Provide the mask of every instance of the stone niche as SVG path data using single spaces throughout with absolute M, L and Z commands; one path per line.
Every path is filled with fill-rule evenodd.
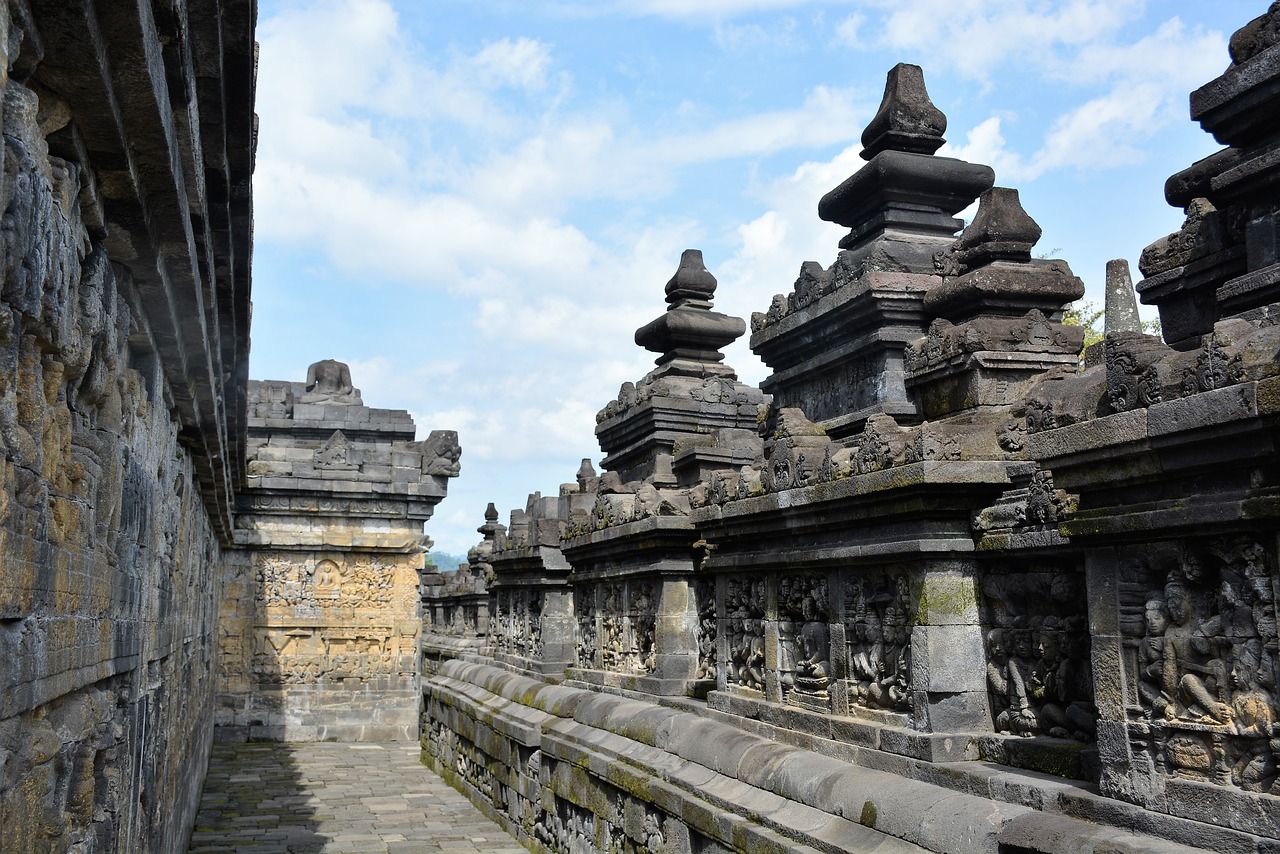
M 228 568 L 219 626 L 218 739 L 261 739 L 414 740 L 417 727 L 419 702 L 420 573 L 427 544 L 421 528 L 445 493 L 448 478 L 458 475 L 460 451 L 455 432 L 435 430 L 425 441 L 415 441 L 415 426 L 407 412 L 366 407 L 344 364 L 329 359 L 310 366 L 307 383 L 249 382 L 247 489 L 242 493 L 235 533 L 240 551 Z

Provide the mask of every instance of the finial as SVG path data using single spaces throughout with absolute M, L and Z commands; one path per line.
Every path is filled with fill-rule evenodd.
M 677 271 L 665 286 L 666 300 L 672 307 L 692 301 L 704 302 L 709 306 L 717 286 L 717 281 L 713 274 L 705 267 L 701 250 L 687 249 L 682 254 Z
M 883 99 L 876 114 L 866 128 L 861 138 L 864 148 L 860 155 L 868 161 L 883 150 L 892 150 L 925 154 L 932 154 L 944 144 L 943 134 L 947 126 L 946 116 L 931 101 L 926 90 L 922 68 L 915 65 L 899 63 L 888 72 Z
M 484 515 L 485 521 L 491 523 L 497 521 L 499 517 L 499 514 L 493 502 L 489 502 L 485 511 Z
M 1252 20 L 1233 34 L 1229 42 L 1229 54 L 1233 65 L 1243 64 L 1264 50 L 1280 42 L 1280 2 L 1273 2 L 1264 14 Z
M 745 324 L 742 320 L 711 311 L 711 298 L 717 286 L 716 278 L 706 269 L 700 250 L 690 249 L 683 251 L 678 269 L 666 286 L 666 300 L 669 304 L 665 313 L 636 331 L 635 340 L 638 345 L 661 355 L 655 362 L 659 367 L 680 361 L 680 371 L 690 371 L 704 378 L 709 371 L 726 375 L 733 374 L 729 367 L 716 365 L 725 358 L 719 350 L 745 333 Z
M 1141 332 L 1141 322 L 1139 317 L 1136 296 L 1127 259 L 1116 259 L 1106 262 L 1106 288 L 1104 306 L 1104 333 L 1130 332 Z
M 964 267 L 971 269 L 996 261 L 1029 262 L 1031 257 L 1031 250 L 1042 234 L 1041 228 L 1021 207 L 1018 190 L 1009 188 L 994 187 L 983 192 L 979 198 L 979 207 L 974 219 L 962 233 L 955 244 L 955 250 Z

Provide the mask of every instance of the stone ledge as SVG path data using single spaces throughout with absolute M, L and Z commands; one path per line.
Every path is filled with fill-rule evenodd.
M 642 769 L 647 788 L 666 783 L 769 825 L 762 808 L 772 808 L 778 816 L 794 808 L 823 827 L 822 816 L 852 820 L 910 844 L 949 854 L 1020 851 L 1149 854 L 1190 854 L 1203 848 L 1187 847 L 1182 841 L 1204 842 L 1204 834 L 1211 831 L 1219 854 L 1256 850 L 1248 834 L 1157 814 L 1097 795 L 1085 787 L 1062 780 L 973 762 L 933 763 L 899 757 L 898 773 L 855 764 L 752 734 L 734 725 L 636 699 L 549 685 L 481 663 L 444 662 L 438 676 L 424 681 L 424 691 L 432 698 L 500 728 L 504 719 L 521 720 L 518 730 L 531 740 L 529 712 L 538 711 L 540 739 L 525 742 L 587 769 L 616 785 L 625 783 L 616 770 L 620 760 Z M 1108 824 L 1111 820 L 1163 834 L 1166 840 Z M 1040 809 L 1011 803 L 1004 798 L 1033 801 Z M 1042 841 L 1033 836 L 1037 826 L 1049 835 Z M 859 756 L 880 753 L 861 748 Z

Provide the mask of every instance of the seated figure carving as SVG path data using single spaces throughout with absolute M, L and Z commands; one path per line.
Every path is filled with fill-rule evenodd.
M 806 597 L 802 604 L 805 621 L 800 631 L 800 638 L 803 648 L 803 657 L 798 664 L 797 684 L 808 690 L 825 690 L 828 684 L 830 672 L 829 651 L 829 631 L 826 623 L 818 619 L 818 612 L 815 600 L 811 597 Z
M 348 364 L 331 359 L 325 359 L 309 365 L 305 393 L 297 401 L 301 403 L 313 403 L 358 404 L 362 402 L 358 392 L 353 386 Z

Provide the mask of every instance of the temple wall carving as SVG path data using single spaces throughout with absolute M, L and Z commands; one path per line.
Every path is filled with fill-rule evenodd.
M 433 587 L 436 609 L 486 593 L 495 622 L 452 647 L 438 625 L 430 627 L 422 738 L 424 757 L 537 851 L 752 851 L 782 827 L 796 848 L 957 852 L 1270 851 L 1280 844 L 1280 668 L 1275 457 L 1280 443 L 1280 342 L 1274 134 L 1256 123 L 1280 98 L 1280 6 L 1235 35 L 1228 71 L 1191 95 L 1193 117 L 1228 148 L 1169 179 L 1165 196 L 1188 214 L 1182 230 L 1146 248 L 1136 289 L 1123 262 L 1109 263 L 1106 340 L 1082 352 L 1082 330 L 1063 321 L 1084 286 L 1065 261 L 1035 256 L 1041 228 L 988 167 L 936 155 L 946 124 L 913 65 L 890 71 L 881 108 L 863 135 L 865 166 L 820 200 L 819 216 L 848 228 L 834 263 L 804 262 L 793 288 L 751 319 L 751 345 L 773 372 L 757 391 L 739 382 L 719 351 L 747 327 L 710 309 L 717 284 L 696 250 L 686 251 L 665 290 L 667 311 L 637 331 L 635 342 L 656 354 L 655 366 L 596 416 L 603 472 L 587 461 L 554 497 L 535 493 L 504 529 L 488 516 L 464 592 Z M 1137 297 L 1160 309 L 1163 339 L 1138 329 Z M 548 602 L 566 602 L 549 667 Z M 706 823 L 705 797 L 724 820 Z M 968 226 L 954 215 L 978 201 Z
M 158 24 L 137 4 L 66 4 L 4 0 L 0 4 L 0 74 L 4 167 L 0 177 L 0 613 L 0 845 L 5 851 L 182 851 L 194 819 L 212 736 L 216 612 L 222 566 L 231 545 L 231 503 L 237 490 L 248 322 L 249 191 L 252 153 L 253 39 L 250 2 L 222 3 L 222 33 L 175 4 L 172 16 Z M 217 116 L 216 133 L 156 136 L 154 126 L 188 128 Z M 136 57 L 162 54 L 165 62 L 146 65 Z M 217 194 L 186 180 L 197 173 Z
M 415 739 L 419 716 L 418 673 L 422 627 L 421 574 L 425 546 L 421 528 L 445 493 L 447 478 L 458 475 L 460 448 L 452 431 L 436 431 L 420 442 L 407 412 L 366 408 L 345 364 L 327 359 L 311 366 L 307 383 L 249 382 L 247 483 L 236 520 L 237 559 L 228 563 L 219 622 L 219 669 L 216 722 L 218 739 L 349 740 Z M 459 605 L 444 613 L 426 615 L 431 625 L 461 632 L 469 620 L 474 632 L 476 615 Z

